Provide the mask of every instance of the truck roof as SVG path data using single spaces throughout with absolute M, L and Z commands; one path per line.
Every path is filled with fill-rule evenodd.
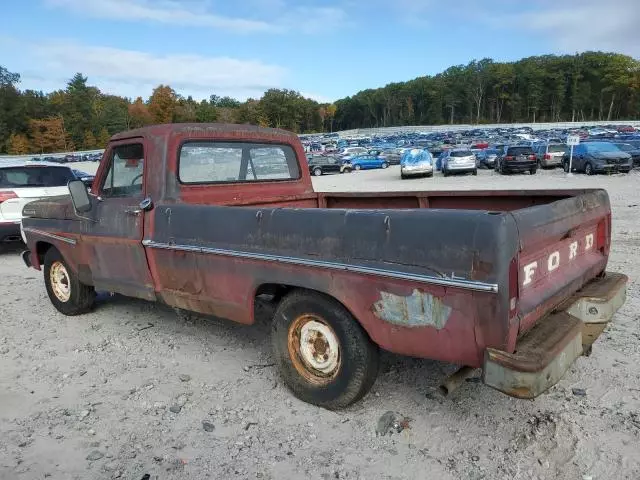
M 119 133 L 113 136 L 110 140 L 121 140 L 135 137 L 146 136 L 167 136 L 171 134 L 179 133 L 194 134 L 194 136 L 201 136 L 233 133 L 242 139 L 244 133 L 254 139 L 279 137 L 281 139 L 284 137 L 290 138 L 292 142 L 299 142 L 298 136 L 291 132 L 280 129 L 260 127 L 246 124 L 201 123 L 174 123 L 172 124 L 162 124 L 143 127 Z

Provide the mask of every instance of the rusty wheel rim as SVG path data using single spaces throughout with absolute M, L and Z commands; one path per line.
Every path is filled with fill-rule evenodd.
M 65 303 L 70 300 L 71 292 L 69 276 L 66 267 L 61 262 L 57 261 L 51 265 L 49 277 L 52 290 L 57 299 L 62 302 Z
M 341 360 L 340 344 L 337 336 L 332 328 L 322 319 L 316 315 L 304 314 L 295 319 L 290 326 L 288 334 L 288 349 L 291 360 L 298 373 L 311 383 L 318 385 L 328 384 L 337 374 L 340 368 Z

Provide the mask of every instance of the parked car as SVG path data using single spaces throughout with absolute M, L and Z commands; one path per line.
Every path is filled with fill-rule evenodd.
M 389 164 L 385 158 L 375 155 L 363 154 L 365 155 L 359 155 L 352 157 L 349 161 L 351 165 L 354 170 L 375 169 L 380 168 L 384 169 L 388 168 Z
M 442 171 L 444 176 L 457 173 L 472 173 L 473 175 L 477 175 L 476 157 L 469 149 L 455 149 L 449 150 L 442 156 Z
M 480 151 L 476 153 L 476 161 L 478 168 L 494 169 L 495 160 L 497 156 L 500 152 L 496 149 L 487 148 Z
M 373 149 L 368 151 L 368 154 L 378 156 L 385 159 L 389 165 L 399 165 L 401 161 L 402 156 L 401 149 L 397 148 L 389 149 L 384 150 L 380 149 Z
M 68 194 L 67 182 L 78 178 L 69 167 L 53 164 L 31 161 L 25 162 L 9 162 L 0 164 L 0 243 L 15 241 L 20 241 L 20 224 L 23 208 L 29 202 L 43 198 Z
M 552 143 L 547 144 L 543 144 L 532 147 L 536 156 L 537 164 L 538 168 L 550 168 L 561 167 L 563 159 L 568 147 L 564 144 Z
M 623 151 L 617 146 L 610 142 L 599 141 L 581 143 L 574 147 L 571 165 L 571 171 L 582 172 L 588 175 L 617 172 L 628 173 L 633 167 L 633 160 L 630 154 Z M 564 172 L 569 172 L 569 158 L 566 154 L 563 163 Z
M 315 176 L 320 176 L 329 173 L 351 173 L 352 167 L 350 163 L 334 156 L 312 156 L 308 158 L 308 165 L 310 173 Z
M 80 180 L 89 188 L 91 188 L 93 182 L 95 177 L 94 175 L 75 169 L 72 169 L 72 173 L 74 174 L 75 178 Z
M 621 150 L 627 153 L 632 156 L 633 167 L 640 167 L 640 142 L 636 141 L 633 143 L 622 143 L 614 142 L 615 145 Z
M 425 149 L 409 149 L 411 150 L 406 150 L 402 157 L 400 165 L 402 179 L 418 176 L 423 176 L 432 177 L 434 169 L 433 161 L 433 157 L 429 151 Z
M 536 174 L 537 170 L 537 159 L 532 147 L 526 146 L 505 146 L 501 154 L 496 157 L 495 166 L 495 171 L 501 174 L 505 174 L 517 172 L 528 172 L 532 175 Z
M 603 327 L 583 336 L 583 323 L 607 323 L 625 300 L 627 276 L 605 272 L 612 241 L 609 194 L 603 189 L 549 191 L 349 192 L 314 193 L 302 145 L 295 134 L 250 126 L 209 124 L 171 124 L 151 126 L 115 135 L 107 149 L 90 193 L 81 181 L 69 182 L 70 195 L 34 202 L 24 207 L 23 229 L 28 249 L 21 255 L 27 267 L 43 271 L 44 286 L 53 306 L 64 315 L 79 315 L 92 310 L 96 291 L 107 291 L 250 324 L 254 323 L 257 301 L 272 301 L 271 342 L 274 360 L 284 384 L 301 400 L 331 409 L 340 409 L 361 399 L 374 384 L 378 371 L 380 350 L 467 366 L 446 386 L 449 392 L 477 368 L 483 369 L 481 381 L 495 389 L 520 398 L 534 398 L 556 384 L 576 360 L 589 350 Z M 259 155 L 285 174 L 261 176 L 249 165 Z
M 366 154 L 369 150 L 363 147 L 347 147 L 341 151 L 339 155 L 346 159 L 350 159 L 357 155 L 359 155 Z

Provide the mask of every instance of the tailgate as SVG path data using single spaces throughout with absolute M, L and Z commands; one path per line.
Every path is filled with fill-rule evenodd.
M 610 246 L 611 216 L 608 194 L 603 190 L 597 190 L 551 203 L 512 212 L 517 225 L 520 243 L 517 265 L 517 314 L 520 319 L 520 332 L 530 329 L 537 321 L 556 307 L 564 300 L 605 270 Z

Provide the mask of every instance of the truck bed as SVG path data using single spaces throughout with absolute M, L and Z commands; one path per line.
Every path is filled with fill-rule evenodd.
M 605 190 L 574 190 L 568 191 L 411 192 L 393 193 L 321 193 L 312 198 L 292 198 L 275 204 L 265 197 L 265 205 L 225 206 L 182 204 L 157 205 L 145 230 L 144 244 L 156 255 L 154 277 L 177 280 L 156 287 L 165 302 L 247 323 L 254 321 L 246 316 L 246 302 L 267 283 L 310 288 L 334 296 L 351 310 L 377 344 L 398 353 L 448 360 L 464 358 L 466 364 L 480 366 L 486 346 L 513 352 L 517 338 L 585 284 L 605 270 L 609 250 L 610 206 Z M 203 292 L 212 291 L 216 275 L 224 277 L 228 288 L 224 288 L 221 299 L 206 298 Z M 182 261 L 162 250 L 181 250 L 188 253 Z M 575 242 L 578 250 L 570 260 L 567 255 Z M 588 250 L 585 237 L 593 238 Z M 554 254 L 550 271 L 548 256 Z M 461 338 L 474 340 L 465 344 Z

